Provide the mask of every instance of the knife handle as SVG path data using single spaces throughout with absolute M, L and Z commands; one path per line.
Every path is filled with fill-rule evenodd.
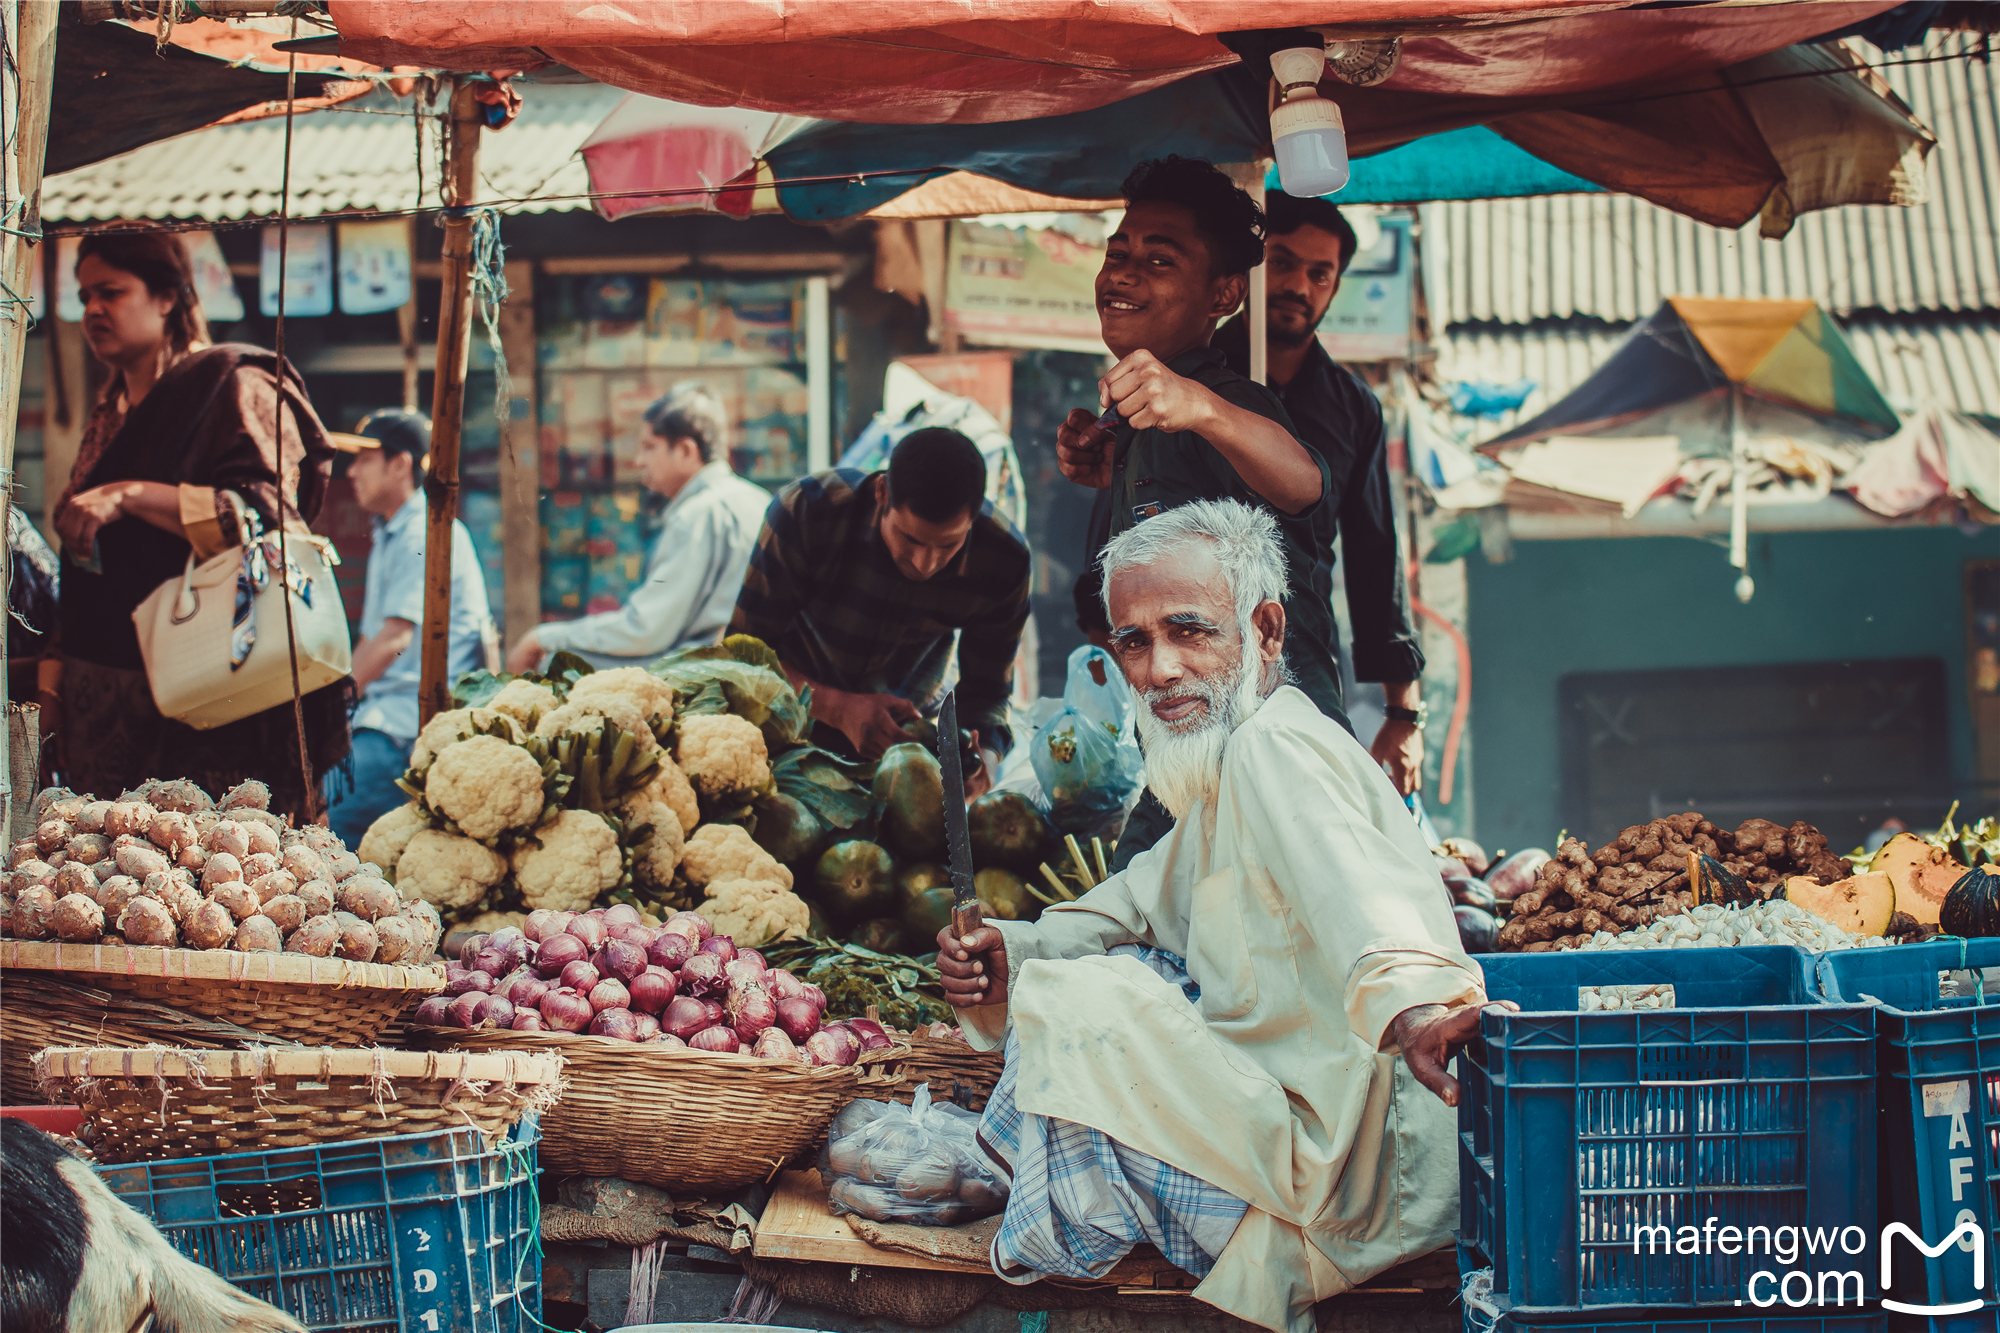
M 976 901 L 963 907 L 954 907 L 952 913 L 952 927 L 955 938 L 962 940 L 983 928 L 983 915 L 980 904 Z

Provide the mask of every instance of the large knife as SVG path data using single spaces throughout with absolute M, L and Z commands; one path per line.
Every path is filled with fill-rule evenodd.
M 953 889 L 952 930 L 961 940 L 983 927 L 983 916 L 976 893 L 969 841 L 967 810 L 954 689 L 946 694 L 940 712 L 937 741 L 943 784 L 943 813 L 947 847 L 947 866 Z

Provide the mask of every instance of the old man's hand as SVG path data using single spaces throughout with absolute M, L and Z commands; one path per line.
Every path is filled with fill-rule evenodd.
M 1416 1006 L 1399 1014 L 1391 1023 L 1390 1038 L 1399 1048 L 1414 1077 L 1448 1105 L 1456 1108 L 1461 1098 L 1460 1086 L 1446 1067 L 1463 1046 L 1479 1033 L 1482 1007 L 1496 1007 L 1518 1012 L 1518 1005 L 1508 1001 L 1495 1001 L 1486 1006 L 1468 1005 L 1451 1010 L 1437 1004 Z
M 1007 1001 L 1009 971 L 1003 938 L 995 926 L 986 925 L 964 938 L 956 937 L 948 925 L 937 934 L 939 969 L 947 1000 L 956 1008 L 1003 1004 Z

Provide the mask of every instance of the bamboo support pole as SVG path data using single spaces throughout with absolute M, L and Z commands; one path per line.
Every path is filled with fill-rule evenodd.
M 47 143 L 58 6 L 29 0 L 9 0 L 4 11 L 16 68 L 0 94 L 6 102 L 6 120 L 13 124 L 12 151 L 0 168 L 4 175 L 0 205 L 4 205 L 6 230 L 0 233 L 0 279 L 4 279 L 8 298 L 0 313 L 0 489 L 11 525 L 17 422 L 25 348 L 31 321 L 25 298 L 31 290 L 34 265 L 44 261 L 44 250 L 29 236 L 40 234 L 39 199 Z M 8 680 L 0 671 L 0 702 L 6 702 L 7 760 L 1 776 L 7 782 L 7 800 L 0 802 L 0 840 L 11 843 L 17 816 L 13 807 L 33 796 L 39 768 L 39 729 L 33 716 L 39 709 L 14 707 L 7 698 Z M 11 542 L 6 559 L 0 561 L 0 604 L 11 598 Z M 0 607 L 0 662 L 7 661 L 8 615 Z
M 428 507 L 426 546 L 424 624 L 421 638 L 420 721 L 451 708 L 449 669 L 453 528 L 458 509 L 459 463 L 472 311 L 473 222 L 468 213 L 445 215 L 435 364 L 430 465 L 425 484 Z M 464 210 L 475 202 L 477 154 L 481 125 L 470 82 L 458 82 L 452 95 L 448 180 L 449 204 Z

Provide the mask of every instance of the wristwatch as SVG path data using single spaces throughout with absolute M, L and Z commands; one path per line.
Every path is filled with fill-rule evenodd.
M 1392 705 L 1385 707 L 1385 714 L 1388 720 L 1410 724 L 1421 730 L 1425 727 L 1428 715 L 1428 701 L 1420 701 L 1415 709 Z

